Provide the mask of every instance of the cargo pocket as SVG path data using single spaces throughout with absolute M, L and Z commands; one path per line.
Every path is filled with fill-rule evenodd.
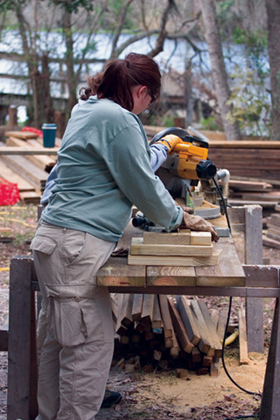
M 74 297 L 70 298 L 64 297 L 60 297 L 60 298 L 49 295 L 49 300 L 47 310 L 47 316 L 49 328 L 52 335 L 62 346 L 75 346 L 93 341 L 99 342 L 104 342 L 104 334 L 102 322 L 100 315 L 93 299 Z
M 84 320 L 84 316 L 82 308 L 80 304 L 80 298 L 70 298 L 62 299 L 51 297 L 50 296 L 47 311 L 48 324 L 52 335 L 61 345 L 66 347 L 84 344 L 88 337 L 88 333 L 86 324 Z
M 47 236 L 40 235 L 36 235 L 33 239 L 30 246 L 31 249 L 37 251 L 41 252 L 45 254 L 50 255 L 52 254 L 57 245 L 56 241 L 51 238 Z

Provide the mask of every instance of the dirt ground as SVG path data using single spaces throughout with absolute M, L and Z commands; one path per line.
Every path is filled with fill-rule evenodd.
M 257 416 L 260 403 L 260 396 L 248 394 L 234 385 L 221 367 L 219 377 L 200 376 L 190 371 L 187 379 L 178 379 L 174 369 L 161 370 L 157 369 L 149 374 L 144 374 L 141 370 L 135 374 L 128 374 L 118 368 L 112 368 L 109 376 L 108 388 L 120 392 L 123 397 L 121 403 L 109 409 L 102 409 L 97 416 L 96 420 L 107 420 L 122 419 L 126 420 L 137 419 L 147 420 L 172 418 L 177 419 L 192 419 L 201 420 L 212 419 L 219 420 L 232 419 L 236 416 Z M 21 203 L 12 207 L 0 207 L 0 227 L 10 227 L 12 231 L 0 235 L 6 238 L 13 238 L 12 242 L 0 243 L 0 327 L 8 320 L 9 292 L 9 273 L 8 268 L 12 256 L 29 254 L 29 246 L 36 229 L 37 207 L 33 205 L 25 205 Z M 246 390 L 260 394 L 262 391 L 274 304 L 274 299 L 264 299 L 264 319 L 265 351 L 263 355 L 254 353 L 249 354 L 250 361 L 248 365 L 239 366 L 238 340 L 226 348 L 225 355 L 225 364 L 230 374 L 237 383 Z M 0 352 L 0 420 L 6 420 L 7 374 L 7 352 Z M 199 297 L 204 299 L 209 309 L 214 308 L 219 310 L 228 306 L 228 298 L 214 297 Z M 279 265 L 280 250 L 263 247 L 263 256 L 270 259 L 270 264 Z M 231 321 L 236 323 L 238 310 L 245 302 L 243 298 L 233 298 Z M 243 262 L 243 242 L 242 234 L 234 235 L 236 246 L 241 262 Z

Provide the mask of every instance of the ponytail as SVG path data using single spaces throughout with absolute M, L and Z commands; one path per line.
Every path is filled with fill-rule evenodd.
M 132 110 L 134 105 L 131 90 L 135 86 L 139 85 L 146 86 L 149 94 L 152 98 L 152 100 L 156 100 L 160 96 L 161 78 L 158 66 L 154 60 L 150 57 L 142 54 L 131 53 L 126 56 L 124 60 L 117 59 L 109 60 L 106 65 L 103 72 L 88 78 L 88 82 L 89 88 L 83 88 L 81 99 L 88 99 L 89 96 L 93 95 L 97 95 L 98 99 L 110 99 L 117 103 L 124 108 L 130 111 Z

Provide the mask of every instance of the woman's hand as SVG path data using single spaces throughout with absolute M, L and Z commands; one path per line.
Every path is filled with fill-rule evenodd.
M 219 238 L 219 237 L 213 225 L 202 218 L 203 217 L 193 215 L 188 213 L 189 212 L 184 211 L 183 218 L 183 227 L 195 231 L 203 231 L 210 232 L 212 237 L 212 241 L 218 242 Z

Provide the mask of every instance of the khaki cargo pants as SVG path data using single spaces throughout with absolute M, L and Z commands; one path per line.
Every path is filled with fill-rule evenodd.
M 106 287 L 96 287 L 96 272 L 106 261 L 115 247 L 114 243 L 102 240 L 87 233 L 51 225 L 40 221 L 35 237 L 32 242 L 31 247 L 33 251 L 35 267 L 42 295 L 42 305 L 47 317 L 47 326 L 46 337 L 42 349 L 39 368 L 38 390 L 39 420 L 93 420 L 102 403 L 112 358 L 114 337 L 110 296 Z

